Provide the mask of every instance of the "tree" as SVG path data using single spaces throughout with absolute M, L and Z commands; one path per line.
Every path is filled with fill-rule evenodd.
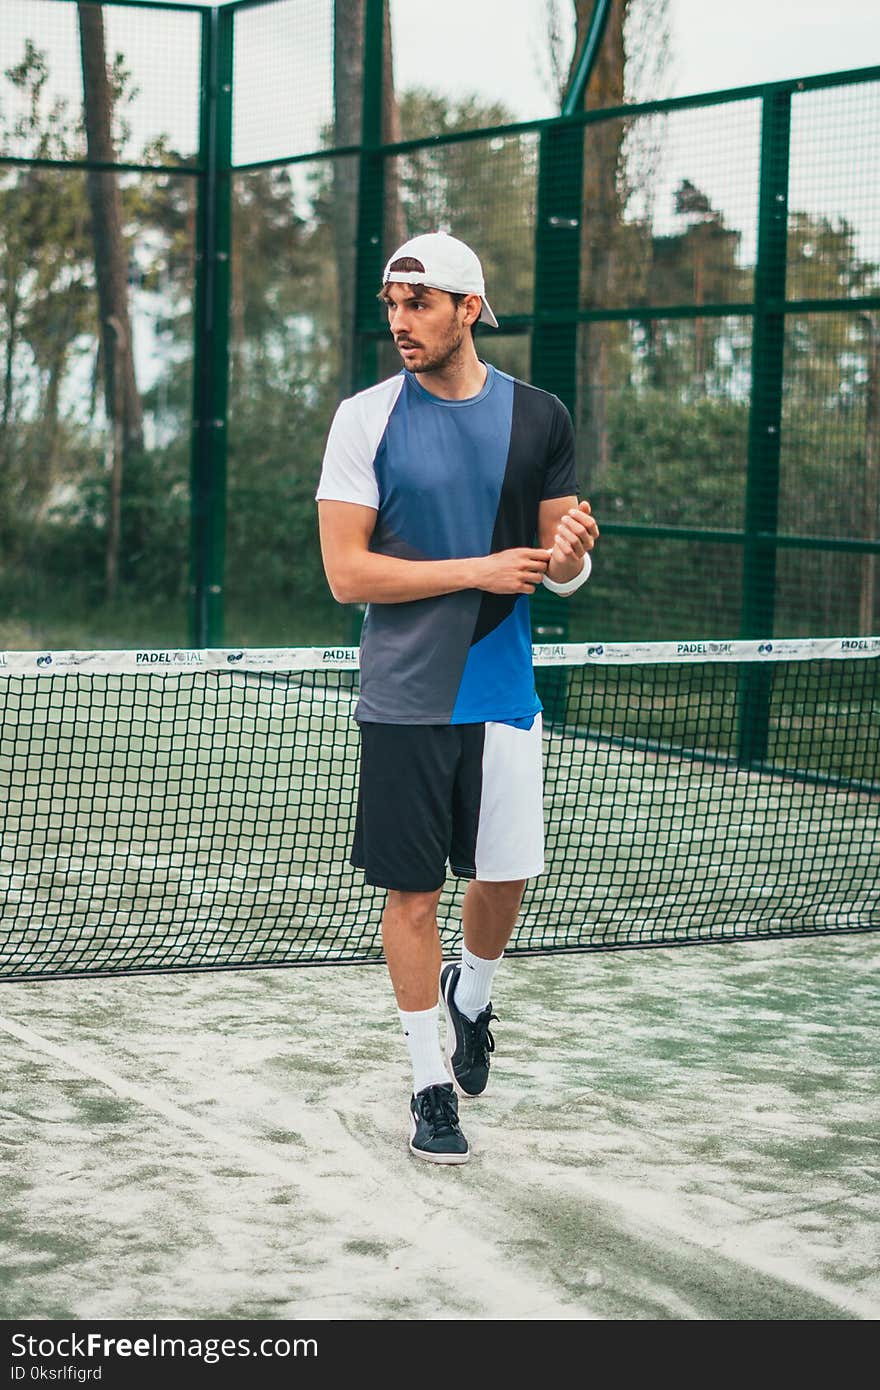
M 647 244 L 644 301 L 652 305 L 692 304 L 698 309 L 702 304 L 749 298 L 752 274 L 736 264 L 742 233 L 727 226 L 723 214 L 713 208 L 708 197 L 689 180 L 683 178 L 674 195 L 675 214 L 685 223 L 682 229 L 668 235 L 651 236 Z M 739 351 L 722 319 L 698 316 L 691 320 L 643 320 L 647 377 L 653 386 L 686 391 L 692 398 L 708 392 L 717 349 L 724 339 L 731 367 Z
M 340 345 L 340 395 L 347 394 L 352 385 L 356 290 L 359 162 L 355 157 L 341 157 L 333 160 L 333 218 L 339 304 Z M 332 143 L 340 147 L 357 146 L 362 140 L 365 0 L 334 0 L 334 128 Z M 383 0 L 382 132 L 385 143 L 400 140 L 400 121 L 394 84 L 390 0 Z M 383 246 L 398 246 L 404 238 L 398 193 L 396 160 L 385 160 L 384 177 Z
M 647 181 L 651 174 L 650 139 L 620 118 L 588 124 L 584 135 L 580 305 L 585 309 L 604 309 L 617 302 L 636 299 L 645 257 L 646 229 L 624 215 L 639 181 Z M 586 110 L 621 106 L 627 98 L 657 95 L 668 51 L 666 0 L 612 0 L 604 35 L 585 95 Z M 575 423 L 584 482 L 600 479 L 610 460 L 608 413 L 609 391 L 626 370 L 628 343 L 624 325 L 589 321 L 580 326 Z M 573 0 L 575 13 L 575 46 L 562 97 L 567 94 L 577 71 L 593 15 L 596 0 Z
M 535 143 L 516 136 L 485 142 L 481 140 L 425 147 L 407 153 L 400 161 L 399 190 L 405 235 L 411 236 L 429 230 L 445 230 L 478 247 L 488 286 L 504 286 L 505 303 L 530 308 L 533 269 L 532 226 L 534 213 Z M 429 130 L 438 135 L 454 134 L 472 129 L 506 125 L 512 121 L 512 113 L 501 104 L 469 96 L 456 101 L 420 88 L 400 94 L 401 138 L 408 139 Z M 503 198 L 505 218 L 486 218 L 486 206 L 496 189 Z
M 586 309 L 607 307 L 617 269 L 616 233 L 622 221 L 621 164 L 624 130 L 620 120 L 593 123 L 585 131 L 583 165 L 583 209 L 581 245 L 581 304 Z M 580 455 L 585 460 L 591 481 L 601 476 L 609 461 L 607 409 L 610 340 L 613 330 L 605 323 L 582 324 L 578 364 L 576 428 Z M 621 105 L 624 99 L 624 25 L 631 0 L 613 0 L 599 54 L 585 96 L 585 106 L 592 110 Z M 594 0 L 575 0 L 576 40 L 567 89 L 575 76 L 594 9 Z
M 106 587 L 108 599 L 115 597 L 118 583 L 123 469 L 143 452 L 143 413 L 135 376 L 131 318 L 128 305 L 128 257 L 123 230 L 122 202 L 116 174 L 111 170 L 90 169 L 86 175 L 95 253 L 95 270 L 98 292 L 106 411 L 111 430 L 112 452 L 106 555 Z M 81 48 L 87 153 L 91 162 L 111 164 L 115 157 L 113 130 L 114 92 L 106 60 L 102 6 L 81 1 L 77 5 Z

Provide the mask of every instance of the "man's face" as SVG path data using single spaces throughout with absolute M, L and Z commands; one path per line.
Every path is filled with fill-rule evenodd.
M 387 306 L 389 327 L 405 367 L 416 374 L 443 370 L 460 350 L 469 332 L 464 323 L 466 300 L 457 305 L 447 292 L 431 288 L 391 282 L 385 288 L 384 298 Z

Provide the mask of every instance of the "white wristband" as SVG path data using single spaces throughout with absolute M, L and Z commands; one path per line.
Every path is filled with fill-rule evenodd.
M 592 563 L 590 553 L 584 553 L 582 570 L 571 580 L 565 583 L 558 583 L 549 579 L 546 573 L 542 578 L 542 584 L 552 592 L 560 596 L 566 597 L 571 595 L 586 582 L 591 572 Z

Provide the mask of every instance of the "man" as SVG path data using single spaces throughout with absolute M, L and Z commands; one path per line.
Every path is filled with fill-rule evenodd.
M 543 871 L 541 706 L 533 682 L 528 597 L 540 582 L 565 595 L 585 582 L 598 529 L 587 502 L 578 503 L 571 421 L 559 399 L 498 371 L 478 358 L 471 329 L 478 320 L 497 328 L 476 254 L 455 237 L 433 232 L 405 242 L 386 265 L 381 293 L 403 371 L 341 403 L 330 429 L 317 496 L 323 561 L 331 592 L 339 602 L 368 604 L 361 642 L 361 689 L 355 714 L 361 733 L 360 783 L 352 863 L 364 869 L 367 882 L 388 890 L 382 926 L 384 951 L 413 1068 L 410 1149 L 421 1159 L 449 1165 L 466 1162 L 470 1151 L 458 1119 L 458 1095 L 479 1095 L 487 1085 L 492 1039 L 491 981 L 516 922 L 526 879 Z M 462 959 L 443 967 L 436 912 L 448 862 L 454 874 L 471 880 L 464 897 Z M 438 975 L 447 1019 L 445 1061 L 438 1036 Z

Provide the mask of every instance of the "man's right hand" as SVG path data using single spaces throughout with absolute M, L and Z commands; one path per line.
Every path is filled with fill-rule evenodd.
M 474 587 L 495 594 L 533 594 L 546 572 L 552 551 L 522 547 L 510 549 L 476 559 L 477 575 Z

